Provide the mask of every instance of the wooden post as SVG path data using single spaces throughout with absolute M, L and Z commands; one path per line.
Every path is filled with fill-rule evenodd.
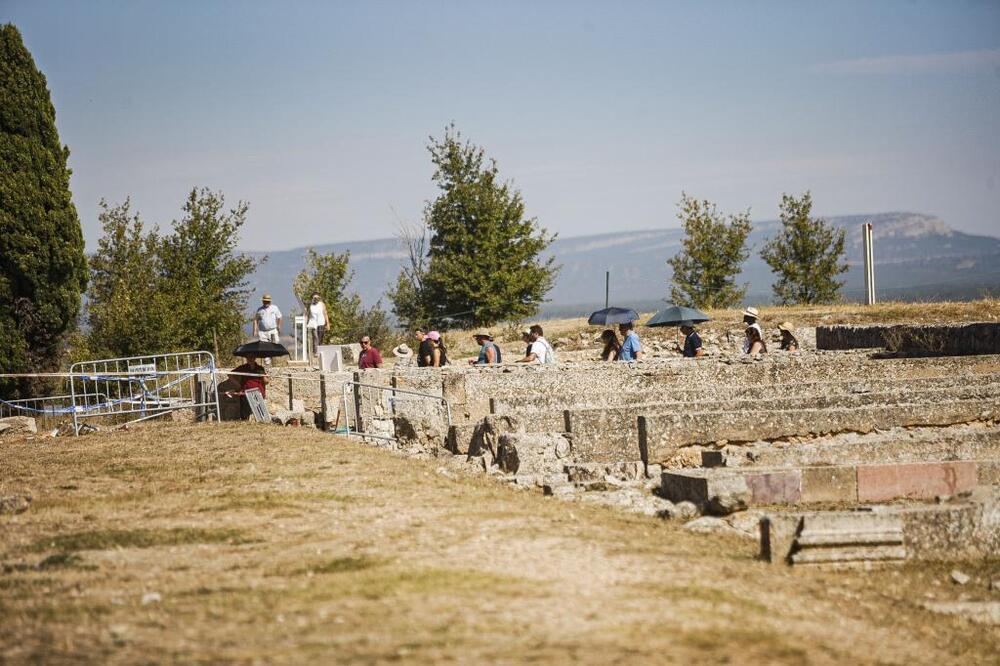
M 290 411 L 293 410 L 293 380 L 290 375 L 288 378 L 288 408 Z
M 328 428 L 327 410 L 326 397 L 326 381 L 325 374 L 321 372 L 320 379 L 320 398 L 321 402 L 320 415 L 321 420 L 320 427 L 325 432 Z

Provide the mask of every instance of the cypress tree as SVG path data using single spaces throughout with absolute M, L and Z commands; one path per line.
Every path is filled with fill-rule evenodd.
M 55 123 L 55 112 L 44 75 L 38 70 L 15 25 L 0 26 L 0 373 L 47 371 L 57 369 L 67 334 L 75 329 L 87 276 L 82 230 L 69 188 L 68 149 L 61 144 Z M 38 382 L 0 379 L 0 397 L 30 394 L 38 386 Z

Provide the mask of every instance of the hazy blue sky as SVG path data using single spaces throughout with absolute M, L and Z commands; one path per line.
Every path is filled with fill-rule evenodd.
M 129 195 L 147 220 L 164 224 L 176 217 L 187 190 L 206 185 L 252 204 L 242 246 L 251 250 L 393 235 L 398 219 L 419 220 L 424 201 L 435 195 L 425 143 L 450 121 L 488 152 L 523 193 L 529 213 L 564 236 L 612 230 L 677 226 L 675 204 L 682 190 L 731 210 L 750 208 L 754 219 L 773 219 L 781 193 L 811 189 L 819 214 L 909 210 L 930 213 L 965 231 L 1000 234 L 1000 1 L 888 2 L 332 2 L 90 1 L 0 0 L 0 21 L 17 24 L 52 90 L 61 138 L 72 149 L 73 189 L 89 245 L 97 239 L 97 200 L 119 201 Z

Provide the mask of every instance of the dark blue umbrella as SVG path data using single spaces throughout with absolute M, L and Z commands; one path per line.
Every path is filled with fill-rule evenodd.
M 700 323 L 710 321 L 709 317 L 698 309 L 681 306 L 672 305 L 653 316 L 645 325 L 652 327 L 663 326 L 678 326 L 683 322 Z
M 627 323 L 638 320 L 639 316 L 634 310 L 615 307 L 610 307 L 593 312 L 588 319 L 588 324 L 593 325 L 602 326 L 616 324 Z

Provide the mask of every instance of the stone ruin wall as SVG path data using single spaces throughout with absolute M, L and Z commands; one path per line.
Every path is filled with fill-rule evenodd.
M 1000 354 L 1000 322 L 948 325 L 914 325 L 820 326 L 816 328 L 816 345 L 819 350 L 843 350 L 875 348 L 904 353 L 956 355 Z

